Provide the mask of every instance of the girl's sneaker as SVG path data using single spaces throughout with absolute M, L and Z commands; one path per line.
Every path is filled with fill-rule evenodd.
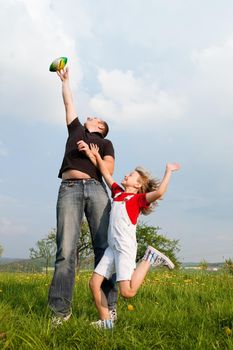
M 114 322 L 110 319 L 108 320 L 100 320 L 93 322 L 90 323 L 90 325 L 96 328 L 101 329 L 112 329 L 114 326 Z
M 149 261 L 150 262 L 152 266 L 158 266 L 162 265 L 169 268 L 170 269 L 174 269 L 174 265 L 172 261 L 164 254 L 159 251 L 153 247 L 152 246 L 148 246 L 143 258 L 143 260 Z

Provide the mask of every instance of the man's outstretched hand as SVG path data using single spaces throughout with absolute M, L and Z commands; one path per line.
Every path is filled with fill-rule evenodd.
M 69 79 L 69 71 L 68 67 L 65 67 L 65 68 L 61 70 L 56 72 L 57 74 L 60 78 L 62 82 L 70 80 Z

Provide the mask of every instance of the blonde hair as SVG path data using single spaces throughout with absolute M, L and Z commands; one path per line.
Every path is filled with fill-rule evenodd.
M 160 184 L 160 182 L 158 179 L 154 178 L 151 177 L 150 173 L 143 168 L 139 166 L 135 168 L 135 170 L 139 175 L 140 176 L 139 181 L 141 185 L 141 186 L 139 189 L 138 193 L 145 193 L 157 190 Z M 151 213 L 157 204 L 158 203 L 154 202 L 150 204 L 149 208 L 143 208 L 141 212 L 143 215 L 147 215 Z

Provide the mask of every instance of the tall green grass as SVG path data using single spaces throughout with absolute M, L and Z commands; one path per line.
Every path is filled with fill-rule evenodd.
M 129 301 L 119 298 L 118 309 L 118 321 L 113 331 L 105 330 L 96 330 L 89 326 L 90 322 L 97 319 L 97 315 L 88 286 L 90 273 L 81 273 L 77 278 L 73 302 L 73 317 L 65 324 L 55 330 L 51 329 L 50 312 L 47 306 L 47 296 L 51 277 L 39 274 L 0 274 L 0 349 L 20 350 L 25 349 L 45 350 L 50 349 L 78 349 L 82 350 L 89 349 L 114 349 L 118 350 L 129 349 L 153 349 L 180 350 L 199 349 L 203 350 L 218 349 L 233 349 L 233 338 L 232 334 L 233 324 L 233 277 L 226 274 L 209 274 L 205 272 L 188 273 L 182 272 L 156 272 L 152 271 L 148 276 L 137 296 Z M 133 310 L 127 310 L 130 303 Z

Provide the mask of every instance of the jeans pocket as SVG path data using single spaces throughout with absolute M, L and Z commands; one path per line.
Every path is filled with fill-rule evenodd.
M 61 197 L 62 196 L 67 192 L 68 188 L 67 184 L 61 183 L 60 187 L 59 188 L 58 197 Z
M 100 182 L 95 179 L 93 180 L 95 184 L 96 186 L 97 184 L 98 188 L 99 188 L 106 193 L 107 193 L 107 188 L 104 182 Z

